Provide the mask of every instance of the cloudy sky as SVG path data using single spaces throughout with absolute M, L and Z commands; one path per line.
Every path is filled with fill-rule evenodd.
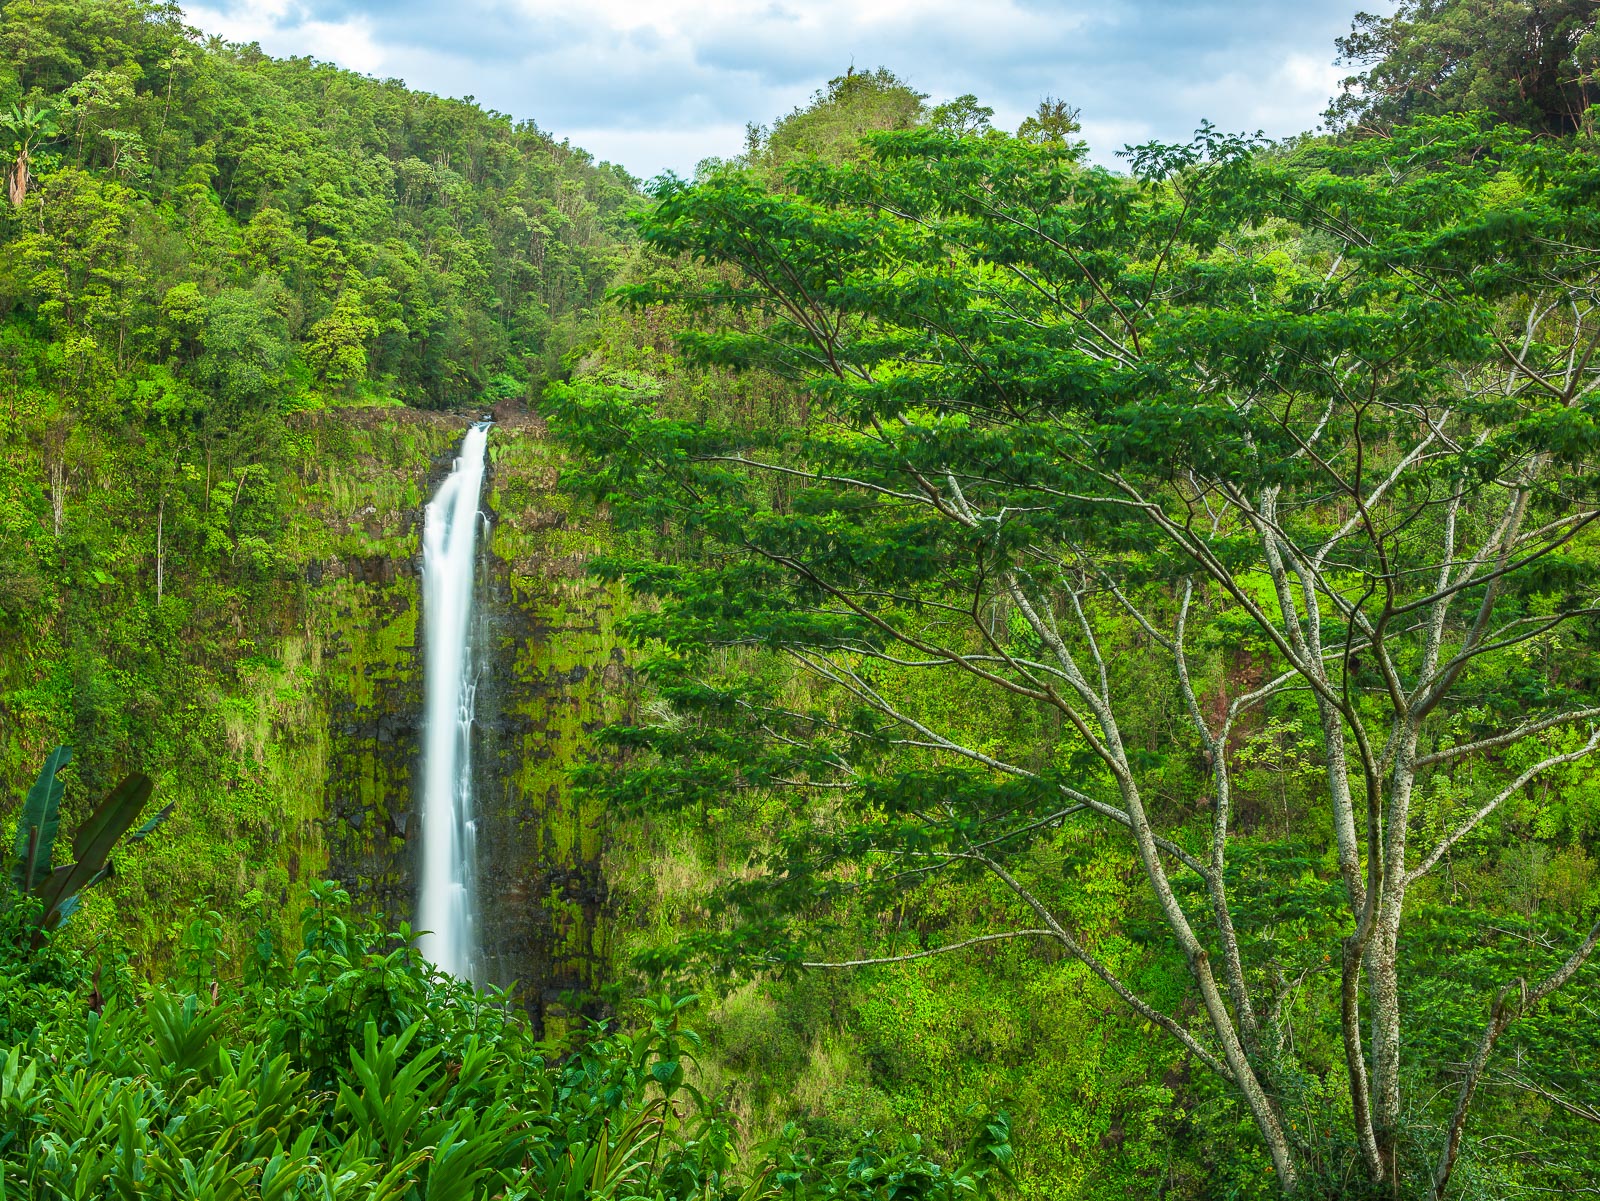
M 235 41 L 257 41 L 274 55 L 309 55 L 437 93 L 467 96 L 570 140 L 647 178 L 669 168 L 688 175 L 702 157 L 738 153 L 746 121 L 770 122 L 847 68 L 886 65 L 937 101 L 970 92 L 996 109 L 996 124 L 1013 129 L 1044 95 L 1062 96 L 1082 109 L 1084 130 L 1097 160 L 1111 164 L 1118 147 L 1148 139 L 1184 139 L 1202 117 L 1226 129 L 1282 136 L 1314 127 L 1342 71 L 1332 65 L 1334 37 L 1348 30 L 1357 0 L 725 0 L 209 0 L 184 5 L 192 24 Z M 1391 11 L 1385 0 L 1365 0 L 1368 11 Z

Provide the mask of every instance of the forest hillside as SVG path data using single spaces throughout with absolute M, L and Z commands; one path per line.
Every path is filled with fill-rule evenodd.
M 404 917 L 396 865 L 409 768 L 402 726 L 415 723 L 416 534 L 431 478 L 448 465 L 465 420 L 450 409 L 507 409 L 505 581 L 536 548 L 515 538 L 521 522 L 536 541 L 560 540 L 559 522 L 532 504 L 554 481 L 532 429 L 523 454 L 511 430 L 622 260 L 634 181 L 526 123 L 307 60 L 278 60 L 189 31 L 175 5 L 118 0 L 89 4 L 22 1 L 0 8 L 0 112 L 7 122 L 9 199 L 0 218 L 0 374 L 6 394 L 4 521 L 0 525 L 0 757 L 12 806 L 53 745 L 71 744 L 76 795 L 99 795 L 132 765 L 151 771 L 175 815 L 148 857 L 124 864 L 117 888 L 134 913 L 127 953 L 163 955 L 192 909 L 216 911 L 237 940 L 246 896 L 291 926 L 303 886 L 336 864 Z
M 1406 0 L 1328 48 L 1351 72 L 1316 130 L 1282 143 L 1214 128 L 1093 165 L 1069 92 L 1006 131 L 980 96 L 930 97 L 888 67 L 848 68 L 791 111 L 750 126 L 743 153 L 644 183 L 523 119 L 194 31 L 162 0 L 0 0 L 0 1197 L 311 1201 L 1344 1197 L 1485 1199 L 1579 1194 L 1600 1186 L 1600 868 L 1600 433 L 1600 154 L 1594 5 Z M 469 982 L 441 972 L 420 950 L 430 500 L 460 471 L 464 434 L 486 418 L 469 728 L 478 950 Z

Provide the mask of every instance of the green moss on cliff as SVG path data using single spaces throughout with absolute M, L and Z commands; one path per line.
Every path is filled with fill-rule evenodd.
M 631 676 L 615 630 L 620 593 L 585 576 L 587 557 L 606 543 L 602 523 L 559 490 L 559 458 L 537 422 L 497 429 L 490 439 L 491 467 L 487 505 L 493 521 L 486 602 L 490 629 L 489 664 L 479 704 L 485 947 L 499 983 L 517 982 L 523 1000 L 546 1024 L 564 1025 L 576 1008 L 589 1007 L 606 970 L 606 888 L 600 864 L 606 814 L 573 798 L 566 773 L 592 747 L 590 735 L 630 704 Z

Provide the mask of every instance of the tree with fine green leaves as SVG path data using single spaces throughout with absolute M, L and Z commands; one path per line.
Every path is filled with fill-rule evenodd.
M 1049 143 L 1070 144 L 1073 135 L 1081 132 L 1080 110 L 1063 99 L 1047 97 L 1040 102 L 1035 113 L 1024 120 L 1017 131 L 1017 136 L 1023 140 L 1044 144 Z
M 704 809 L 730 789 L 772 789 L 796 815 L 779 847 L 722 889 L 713 924 L 690 947 L 746 971 L 899 962 L 1009 939 L 1070 955 L 1153 1028 L 1162 1028 L 1245 1107 L 1283 1191 L 1446 1195 L 1495 1042 L 1590 966 L 1600 926 L 1524 956 L 1525 986 L 1503 991 L 1438 1114 L 1406 1090 L 1424 1017 L 1402 1004 L 1410 916 L 1456 859 L 1517 830 L 1499 821 L 1532 788 L 1549 795 L 1585 778 L 1600 738 L 1596 552 L 1600 318 L 1592 157 L 1452 117 L 1341 148 L 1315 144 L 1288 158 L 1204 129 L 1190 145 L 1139 148 L 1132 179 L 1085 167 L 1071 146 L 935 128 L 873 135 L 865 160 L 790 167 L 779 190 L 735 170 L 666 190 L 640 227 L 650 247 L 718 269 L 624 288 L 635 306 L 672 305 L 697 319 L 683 350 L 702 365 L 773 372 L 806 390 L 810 406 L 796 429 L 674 420 L 649 389 L 582 380 L 556 390 L 558 418 L 596 493 L 661 553 L 606 564 L 648 600 L 631 628 L 659 651 L 657 719 L 610 736 L 635 754 L 621 770 L 589 781 L 631 804 Z M 1189 1002 L 1163 1005 L 1076 930 L 1071 875 L 1053 867 L 1064 829 L 1115 831 L 1146 886 L 1150 916 L 1187 975 Z M 1248 737 L 1292 717 L 1317 782 L 1293 826 L 1315 839 L 1328 901 L 1306 907 L 1235 819 Z M 949 876 L 989 879 L 1010 898 L 1009 921 L 979 936 L 870 959 L 829 958 L 832 907 L 849 899 L 876 913 Z M 1284 1022 L 1302 981 L 1328 978 L 1336 1057 L 1323 1065 L 1296 1056 Z M 1026 756 L 974 729 L 973 705 L 1044 731 Z M 756 652 L 785 660 L 816 692 L 766 685 L 747 669 Z M 1170 739 L 1152 736 L 1151 688 L 1170 704 Z
M 818 91 L 807 106 L 798 107 L 776 122 L 770 131 L 757 125 L 748 128 L 749 156 L 755 164 L 778 164 L 813 156 L 831 160 L 860 154 L 862 135 L 871 131 L 909 129 L 922 123 L 926 116 L 926 95 L 915 90 L 885 68 L 858 72 L 853 66 Z
M 1359 68 L 1359 72 L 1345 79 L 1327 114 L 1337 129 L 1380 129 L 1424 115 L 1480 110 L 1543 134 L 1564 134 L 1586 126 L 1588 107 L 1600 100 L 1594 75 L 1600 63 L 1600 36 L 1595 29 L 1600 7 L 1594 0 L 1402 0 L 1391 14 L 1357 13 L 1349 34 L 1337 40 L 1341 64 Z

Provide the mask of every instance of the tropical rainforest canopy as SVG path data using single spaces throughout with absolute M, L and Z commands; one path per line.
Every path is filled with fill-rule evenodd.
M 1595 5 L 1406 0 L 1390 17 L 1359 16 L 1337 51 L 1354 67 L 1322 130 L 1280 145 L 1203 126 L 1190 143 L 1128 148 L 1119 171 L 1090 165 L 1072 104 L 1049 96 L 1013 136 L 974 95 L 932 104 L 888 70 L 851 71 L 749 138 L 743 155 L 645 185 L 527 123 L 304 60 L 203 39 L 150 0 L 1 3 L 0 381 L 7 470 L 0 494 L 0 764 L 8 785 L 0 918 L 0 1197 L 408 1198 L 1506 1197 L 1581 1193 L 1600 1184 L 1600 774 L 1600 145 L 1595 142 Z M 510 826 L 542 874 L 504 899 L 552 922 L 537 991 L 475 990 L 423 962 L 407 922 L 419 511 L 465 421 L 493 409 L 489 568 L 508 672 L 538 687 L 499 703 Z

